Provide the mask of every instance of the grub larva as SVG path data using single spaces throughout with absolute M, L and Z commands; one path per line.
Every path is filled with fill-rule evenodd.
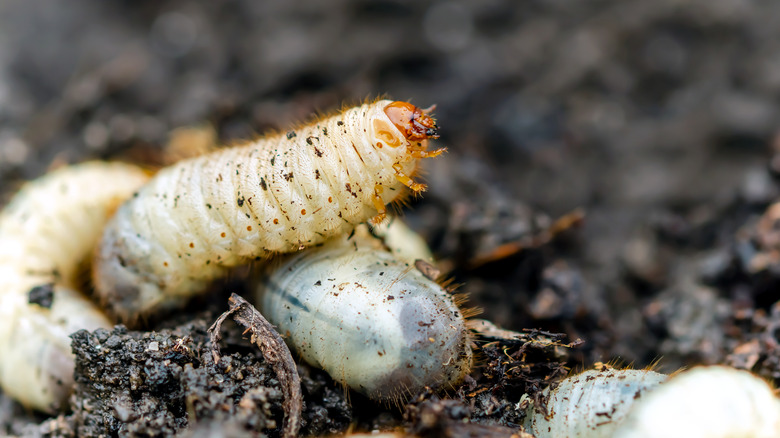
M 119 163 L 90 162 L 61 169 L 25 185 L 0 214 L 0 359 L 0 382 L 4 391 L 28 407 L 53 412 L 64 405 L 72 388 L 74 367 L 69 335 L 77 330 L 111 326 L 110 322 L 102 312 L 79 292 L 84 284 L 79 275 L 83 263 L 88 261 L 104 225 L 117 206 L 148 180 L 147 175 L 137 167 Z M 35 305 L 29 301 L 37 294 L 46 298 Z
M 648 370 L 618 370 L 588 371 L 565 380 L 549 394 L 548 414 L 529 406 L 524 426 L 539 438 L 566 436 L 584 438 L 639 438 L 672 437 L 699 438 L 767 438 L 780 436 L 780 403 L 767 383 L 745 371 L 721 366 L 696 367 L 670 377 Z
M 405 186 L 418 193 L 426 187 L 413 180 L 419 159 L 438 155 L 444 150 L 427 151 L 428 139 L 437 137 L 435 121 L 426 112 L 407 103 L 381 100 L 353 108 L 282 134 L 186 160 L 163 170 L 131 200 L 121 207 L 106 229 L 95 261 L 94 282 L 103 301 L 114 314 L 124 320 L 155 311 L 177 308 L 191 295 L 203 291 L 211 281 L 224 275 L 229 268 L 278 253 L 295 251 L 345 233 L 358 224 L 374 216 L 377 221 L 384 217 L 387 204 L 398 198 Z
M 614 438 L 682 437 L 689 438 L 780 438 L 780 401 L 766 382 L 748 372 L 723 366 L 696 367 L 671 377 L 668 382 L 649 392 L 633 407 L 623 423 L 614 434 Z
M 469 336 L 462 313 L 451 294 L 440 285 L 427 278 L 411 264 L 399 260 L 375 238 L 365 235 L 359 228 L 353 237 L 333 240 L 318 248 L 309 249 L 292 256 L 259 283 L 257 297 L 262 312 L 287 338 L 287 342 L 309 363 L 324 369 L 336 380 L 374 399 L 383 400 L 398 400 L 405 395 L 418 392 L 426 386 L 439 389 L 450 387 L 460 381 L 470 369 L 472 358 Z
M 574 438 L 609 438 L 628 413 L 636 399 L 648 390 L 654 388 L 667 379 L 666 375 L 647 370 L 616 370 L 611 369 L 602 371 L 590 370 L 563 380 L 554 390 L 545 392 L 549 396 L 546 413 L 531 406 L 523 427 L 533 432 L 539 438 L 569 437 Z

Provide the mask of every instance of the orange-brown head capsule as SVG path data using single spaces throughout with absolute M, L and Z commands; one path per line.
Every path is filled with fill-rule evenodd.
M 429 110 L 423 110 L 409 103 L 400 101 L 394 101 L 385 107 L 384 111 L 390 120 L 405 136 L 409 141 L 419 141 L 430 138 L 438 138 L 438 128 L 434 118 L 428 115 Z

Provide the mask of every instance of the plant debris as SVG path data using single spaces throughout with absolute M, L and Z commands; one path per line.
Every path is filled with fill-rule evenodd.
M 221 315 L 210 328 L 212 353 L 215 362 L 219 362 L 220 354 L 218 345 L 221 338 L 221 328 L 224 321 L 227 317 L 231 317 L 238 324 L 246 328 L 244 333 L 251 332 L 251 342 L 259 347 L 267 363 L 273 368 L 284 395 L 283 405 L 285 412 L 283 436 L 287 438 L 297 437 L 300 427 L 302 404 L 301 385 L 296 366 L 289 349 L 281 337 L 267 320 L 254 307 L 241 297 L 234 293 L 229 299 L 230 309 Z

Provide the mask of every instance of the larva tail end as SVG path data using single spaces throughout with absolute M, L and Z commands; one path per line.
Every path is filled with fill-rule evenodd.
M 439 138 L 438 127 L 434 118 L 428 114 L 435 106 L 435 105 L 425 110 L 419 108 L 409 103 L 400 101 L 394 101 L 386 106 L 384 111 L 392 123 L 403 133 L 407 140 L 412 141 L 420 141 L 431 138 L 435 139 Z

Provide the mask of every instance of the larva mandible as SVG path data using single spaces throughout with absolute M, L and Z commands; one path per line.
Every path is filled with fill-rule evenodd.
M 451 387 L 462 380 L 470 370 L 472 362 L 470 339 L 463 315 L 452 295 L 440 285 L 427 278 L 410 263 L 399 260 L 375 238 L 367 235 L 359 228 L 351 238 L 334 239 L 318 248 L 312 248 L 291 256 L 257 285 L 257 299 L 264 316 L 283 333 L 287 334 L 287 342 L 308 362 L 327 371 L 336 380 L 376 400 L 398 401 L 402 396 L 418 392 L 427 386 L 437 389 Z M 394 221 L 391 227 L 403 227 L 401 221 Z
M 381 100 L 343 111 L 339 114 L 287 132 L 184 161 L 163 170 L 131 200 L 122 206 L 107 227 L 95 258 L 94 282 L 102 300 L 113 313 L 122 320 L 179 307 L 189 296 L 203 291 L 211 281 L 224 275 L 229 268 L 278 253 L 295 251 L 344 233 L 373 216 L 377 222 L 384 218 L 387 204 L 399 198 L 405 186 L 418 193 L 426 187 L 413 180 L 419 158 L 439 156 L 445 149 L 427 151 L 428 139 L 438 137 L 435 121 L 427 112 L 408 103 Z
M 529 406 L 524 426 L 539 438 L 548 438 L 564 436 L 575 438 L 648 438 L 671 437 L 700 438 L 767 438 L 780 436 L 780 402 L 766 382 L 748 372 L 723 366 L 702 366 L 670 376 L 647 370 L 591 370 L 564 380 L 557 388 L 551 391 L 546 414 Z
M 0 214 L 0 359 L 0 383 L 5 393 L 31 408 L 53 412 L 64 406 L 72 388 L 74 367 L 69 335 L 78 330 L 113 326 L 106 316 L 79 291 L 84 282 L 79 280 L 80 265 L 88 261 L 108 218 L 123 200 L 131 196 L 149 177 L 137 167 L 119 163 L 89 162 L 57 170 L 24 186 Z M 51 306 L 32 304 L 27 295 L 34 290 L 51 293 Z

